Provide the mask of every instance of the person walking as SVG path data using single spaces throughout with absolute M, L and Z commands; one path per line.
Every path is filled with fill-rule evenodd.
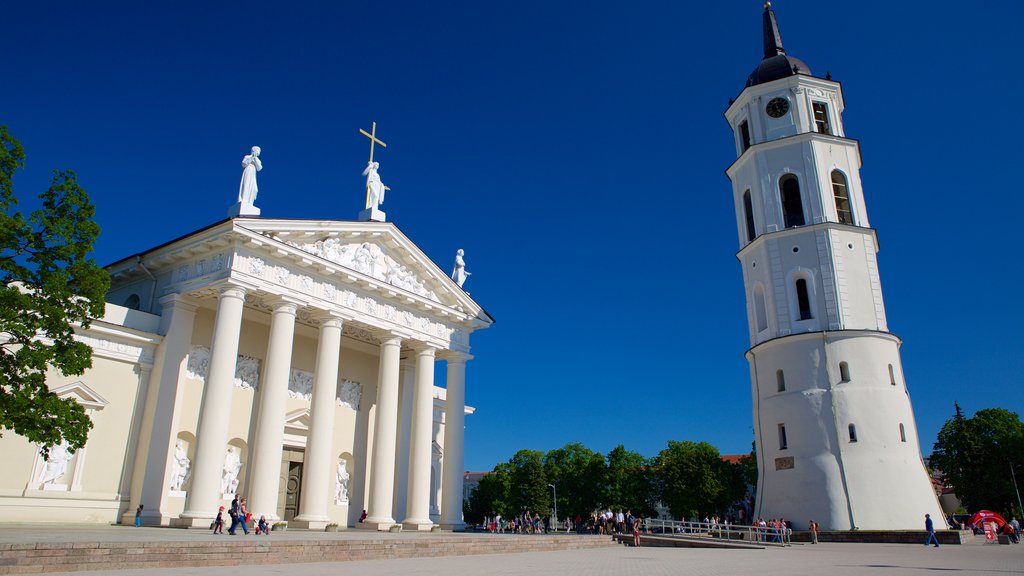
M 635 519 L 632 525 L 633 539 L 635 548 L 640 546 L 640 524 L 639 520 Z
M 135 517 L 135 527 L 141 527 L 141 517 L 143 512 L 144 506 L 143 504 L 140 504 L 137 509 Z
M 224 506 L 220 506 L 216 517 L 214 523 L 213 534 L 223 534 L 223 515 L 225 508 Z
M 934 526 L 933 522 L 929 514 L 925 514 L 925 525 L 926 531 L 928 535 L 925 543 L 923 544 L 927 547 L 929 543 L 934 543 L 934 547 L 940 547 L 935 533 Z
M 811 533 L 812 544 L 818 544 L 818 536 L 819 528 L 818 523 L 811 519 L 809 528 Z

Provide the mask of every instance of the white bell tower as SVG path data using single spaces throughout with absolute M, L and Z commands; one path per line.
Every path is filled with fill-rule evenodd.
M 922 529 L 926 512 L 942 527 L 943 516 L 922 460 L 910 399 L 905 385 L 899 352 L 900 338 L 888 332 L 876 257 L 878 246 L 876 231 L 870 227 L 859 172 L 861 162 L 858 141 L 846 138 L 841 116 L 844 104 L 840 83 L 812 76 L 807 64 L 785 53 L 772 8 L 764 5 L 764 57 L 725 114 L 735 136 L 737 159 L 726 171 L 732 183 L 751 343 L 746 355 L 750 365 L 759 478 L 755 517 L 783 517 L 802 530 L 812 518 L 827 530 L 874 529 Z

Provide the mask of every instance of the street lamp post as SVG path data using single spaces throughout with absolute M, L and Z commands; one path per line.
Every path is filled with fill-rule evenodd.
M 558 514 L 557 513 L 557 490 L 555 484 L 548 484 L 548 486 L 552 488 L 553 492 L 553 505 L 554 510 L 553 512 L 554 518 L 553 527 L 557 533 Z

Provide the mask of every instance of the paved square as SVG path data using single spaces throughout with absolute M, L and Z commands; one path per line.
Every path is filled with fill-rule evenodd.
M 252 566 L 241 569 L 267 576 L 335 576 L 339 574 L 355 574 L 361 576 L 407 575 L 426 576 L 478 575 L 483 576 L 566 575 L 609 576 L 714 575 L 745 576 L 787 575 L 832 576 L 875 574 L 890 576 L 934 574 L 938 572 L 956 572 L 974 575 L 993 575 L 1024 574 L 1024 545 L 996 546 L 975 545 L 932 547 L 912 545 L 862 544 L 798 545 L 788 549 L 744 550 L 710 550 L 671 548 L 639 548 L 615 547 L 585 550 L 429 558 Z M 232 576 L 240 572 L 240 566 L 77 572 L 81 575 L 140 576 Z

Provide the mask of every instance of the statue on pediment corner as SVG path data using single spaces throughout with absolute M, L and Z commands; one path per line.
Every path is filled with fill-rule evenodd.
M 471 273 L 465 270 L 464 249 L 458 249 L 455 258 L 454 269 L 451 276 L 461 288 Z

